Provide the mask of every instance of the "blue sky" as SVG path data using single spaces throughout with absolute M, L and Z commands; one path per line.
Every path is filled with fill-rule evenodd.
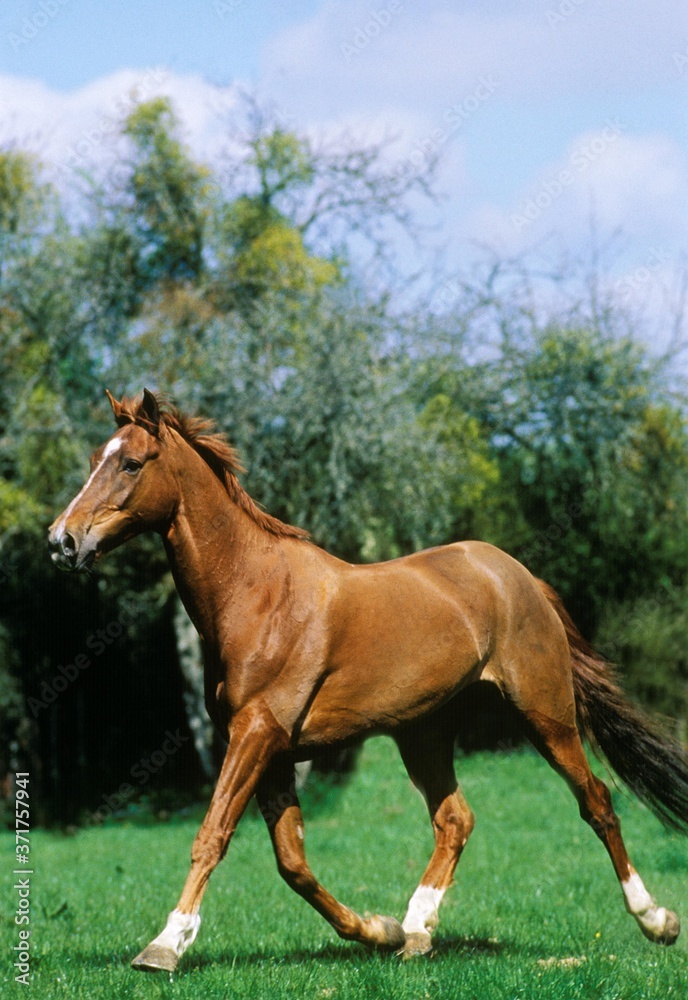
M 48 164 L 63 163 L 74 142 L 96 159 L 107 152 L 108 139 L 88 141 L 136 86 L 144 96 L 169 93 L 183 122 L 187 140 L 198 157 L 213 161 L 225 142 L 217 107 L 231 106 L 237 85 L 247 87 L 278 106 L 292 126 L 314 136 L 334 136 L 345 130 L 362 142 L 392 134 L 391 159 L 422 163 L 423 149 L 441 148 L 442 160 L 438 183 L 445 198 L 440 212 L 431 215 L 450 268 L 465 265 L 477 240 L 511 255 L 543 242 L 553 252 L 584 253 L 593 212 L 602 239 L 621 230 L 614 280 L 639 301 L 671 297 L 686 260 L 688 221 L 688 8 L 672 0 L 497 0 L 487 3 L 434 0 L 299 0 L 288 4 L 257 0 L 150 0 L 17 0 L 0 6 L 0 140 L 32 147 Z
M 30 19 L 41 9 L 39 0 L 17 0 L 2 5 L 2 72 L 38 78 L 60 91 L 71 91 L 123 67 L 142 68 L 162 63 L 181 73 L 196 73 L 219 83 L 229 83 L 237 79 L 256 79 L 260 72 L 260 53 L 265 41 L 294 23 L 312 15 L 320 5 L 316 2 L 258 3 L 247 0 L 197 3 L 180 0 L 70 0 L 65 3 L 55 0 L 56 13 L 28 45 L 10 44 L 10 33 L 20 35 L 25 17 Z

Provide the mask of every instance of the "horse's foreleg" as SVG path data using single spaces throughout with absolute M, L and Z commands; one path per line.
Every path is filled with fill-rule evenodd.
M 439 905 L 452 880 L 460 855 L 474 826 L 474 816 L 456 782 L 453 764 L 453 734 L 416 727 L 396 739 L 409 775 L 426 800 L 435 836 L 435 848 L 419 885 L 411 898 L 403 924 L 406 940 L 403 954 L 405 958 L 428 952 L 432 944 L 432 934 L 438 922 Z
M 165 929 L 132 962 L 133 967 L 142 970 L 174 970 L 180 957 L 195 939 L 200 923 L 199 909 L 206 886 L 212 872 L 226 852 L 230 838 L 252 795 L 261 776 L 273 754 L 286 748 L 289 739 L 268 709 L 262 706 L 250 706 L 237 714 L 230 727 L 230 741 L 217 784 L 206 816 L 193 844 L 191 868 L 176 909 L 170 914 Z
M 291 760 L 275 758 L 269 765 L 256 790 L 259 805 L 268 826 L 276 857 L 279 872 L 286 882 L 329 922 L 341 938 L 358 941 L 367 945 L 397 950 L 404 944 L 405 936 L 400 924 L 393 918 L 379 915 L 363 918 L 339 902 L 319 884 L 309 867 L 304 852 L 304 835 L 303 820 L 294 780 L 294 769 Z

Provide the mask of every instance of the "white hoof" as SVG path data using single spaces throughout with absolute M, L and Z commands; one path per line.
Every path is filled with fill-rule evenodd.
M 659 907 L 645 915 L 635 915 L 641 930 L 647 938 L 657 944 L 668 945 L 674 944 L 680 934 L 680 921 L 675 913 L 663 907 Z
M 170 913 L 164 930 L 133 960 L 132 965 L 135 969 L 146 971 L 174 971 L 181 956 L 194 941 L 200 926 L 200 914 L 185 914 L 176 909 Z
M 432 950 L 432 938 L 429 932 L 413 932 L 406 935 L 406 939 L 404 947 L 397 952 L 404 960 L 409 960 L 419 956 L 429 954 Z
M 415 891 L 410 901 L 402 926 L 406 936 L 406 941 L 403 949 L 398 952 L 405 960 L 430 952 L 432 948 L 432 934 L 437 926 L 439 917 L 438 912 L 445 890 L 428 885 L 421 884 Z
M 179 958 L 171 948 L 167 948 L 151 943 L 133 960 L 131 964 L 134 969 L 141 971 L 164 971 L 173 972 L 177 966 Z

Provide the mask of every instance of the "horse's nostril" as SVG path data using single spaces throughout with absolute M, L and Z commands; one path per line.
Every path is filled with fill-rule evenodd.
M 76 552 L 76 545 L 73 537 L 68 533 L 66 533 L 62 536 L 60 545 L 61 551 L 64 556 L 69 557 L 74 556 Z
M 49 534 L 48 545 L 49 551 L 54 562 L 62 568 L 71 568 L 75 562 L 78 550 L 74 537 L 67 532 L 63 533 Z

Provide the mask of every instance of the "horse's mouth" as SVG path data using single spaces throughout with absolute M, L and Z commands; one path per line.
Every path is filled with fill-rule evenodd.
M 78 558 L 75 567 L 74 566 L 75 571 L 90 570 L 99 556 L 98 548 L 93 548 L 86 552 L 83 558 Z
M 87 571 L 91 569 L 99 554 L 97 546 L 89 547 L 84 551 L 84 547 L 78 550 L 73 548 L 71 549 L 65 546 L 55 547 L 51 546 L 51 558 L 55 566 L 62 571 L 67 572 L 72 572 Z

